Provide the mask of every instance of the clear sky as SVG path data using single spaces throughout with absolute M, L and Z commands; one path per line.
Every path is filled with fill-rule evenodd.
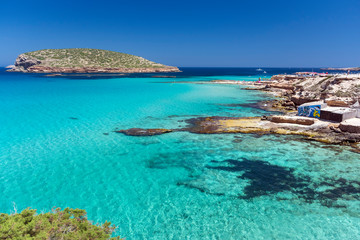
M 59 1 L 39 0 L 1 0 L 0 5 L 0 66 L 12 64 L 17 55 L 24 52 L 50 48 L 96 48 L 123 52 L 141 56 L 165 64 L 178 66 L 239 67 L 310 67 L 331 66 L 335 67 L 360 66 L 360 0 L 303 0 L 299 1 L 285 0 L 242 0 L 232 1 L 190 0 L 173 1 L 101 0 L 91 1 L 63 0 Z

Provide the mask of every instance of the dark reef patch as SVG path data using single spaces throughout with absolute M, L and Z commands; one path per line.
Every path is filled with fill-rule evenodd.
M 267 162 L 258 160 L 256 161 L 248 160 L 243 158 L 242 161 L 234 160 L 229 160 L 223 161 L 229 166 L 207 166 L 207 168 L 220 170 L 234 172 L 245 172 L 237 178 L 250 180 L 250 184 L 244 188 L 244 194 L 238 197 L 245 199 L 250 199 L 264 195 L 273 194 L 280 192 L 286 191 L 290 191 L 293 189 L 299 189 L 303 190 L 308 184 L 309 180 L 308 178 L 297 178 L 294 174 L 294 170 L 292 169 L 270 164 Z
M 183 151 L 179 150 L 181 151 L 174 152 L 174 154 L 170 155 L 166 153 L 159 153 L 155 155 L 147 161 L 147 167 L 151 169 L 158 169 L 177 168 L 181 168 L 186 169 L 190 172 L 194 170 L 196 162 L 196 160 L 194 163 L 194 159 L 197 159 L 198 153 L 197 151 Z
M 250 103 L 234 104 L 215 104 L 217 105 L 226 107 L 237 108 L 253 108 L 261 110 L 264 110 L 264 102 L 248 102 Z
M 234 143 L 240 143 L 244 140 L 243 139 L 237 138 L 231 141 Z
M 293 194 L 296 199 L 300 199 L 308 203 L 319 203 L 324 206 L 338 208 L 347 208 L 343 201 L 352 200 L 360 201 L 360 181 L 351 180 L 347 180 L 343 178 L 333 178 L 325 177 L 316 181 L 308 176 L 296 173 L 295 169 L 271 164 L 265 161 L 257 160 L 250 160 L 243 157 L 239 160 L 211 161 L 210 165 L 205 167 L 209 169 L 232 172 L 240 172 L 238 178 L 250 182 L 243 188 L 243 192 L 238 194 L 238 198 L 250 200 L 260 196 L 276 194 L 282 192 L 288 192 Z M 208 192 L 197 185 L 196 188 L 204 192 Z M 195 186 L 183 184 L 184 186 L 193 187 Z M 278 198 L 278 200 L 286 200 L 284 199 Z

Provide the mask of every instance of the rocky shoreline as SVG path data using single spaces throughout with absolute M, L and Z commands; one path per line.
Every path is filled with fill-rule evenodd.
M 353 147 L 353 151 L 360 153 L 360 147 L 358 143 L 360 142 L 360 134 L 340 131 L 339 124 L 319 120 L 301 117 L 289 116 L 250 117 L 245 117 L 241 118 L 229 117 L 214 116 L 210 117 L 191 118 L 184 121 L 188 124 L 185 128 L 173 129 L 148 129 L 136 128 L 114 131 L 130 136 L 150 136 L 159 135 L 172 132 L 182 132 L 184 131 L 196 134 L 234 134 L 239 133 L 265 135 L 266 134 L 293 135 L 300 135 L 305 137 L 305 139 L 331 144 L 336 144 L 345 145 Z
M 340 123 L 322 120 L 315 118 L 296 116 L 296 107 L 305 102 L 309 102 L 314 101 L 314 92 L 307 92 L 302 88 L 291 83 L 282 81 L 287 77 L 281 76 L 275 76 L 270 80 L 259 82 L 244 82 L 229 80 L 216 80 L 208 82 L 195 82 L 201 84 L 231 84 L 242 85 L 248 90 L 256 90 L 265 91 L 276 96 L 277 99 L 257 104 L 265 110 L 282 112 L 285 115 L 280 115 L 257 117 L 250 117 L 240 118 L 216 116 L 193 118 L 184 121 L 189 125 L 185 128 L 173 129 L 143 129 L 139 128 L 115 131 L 131 136 L 148 136 L 159 135 L 172 132 L 183 131 L 198 134 L 217 134 L 230 133 L 234 134 L 238 133 L 261 134 L 301 135 L 306 139 L 325 143 L 351 146 L 354 151 L 360 153 L 360 126 L 349 126 L 346 121 Z M 339 106 L 349 105 L 356 100 L 348 97 L 342 97 L 334 98 L 329 97 L 328 101 L 330 105 Z M 315 80 L 325 83 L 324 78 L 319 78 Z M 337 77 L 330 80 L 338 84 Z M 315 81 L 312 78 L 304 81 Z M 351 80 L 358 81 L 357 78 Z M 330 79 L 327 75 L 326 80 Z M 294 77 L 293 80 L 299 80 Z M 297 92 L 299 88 L 301 93 Z M 321 92 L 318 97 L 320 98 Z

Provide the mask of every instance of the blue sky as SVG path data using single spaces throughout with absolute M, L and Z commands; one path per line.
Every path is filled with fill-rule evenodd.
M 12 64 L 17 55 L 24 52 L 50 48 L 98 48 L 134 54 L 165 64 L 179 66 L 239 67 L 310 67 L 331 66 L 335 67 L 360 66 L 360 0 L 335 0 L 269 1 L 262 0 L 254 1 L 201 1 L 159 1 L 155 0 L 149 1 L 123 0 L 115 1 L 104 0 L 92 1 L 61 0 L 63 1 L 24 0 L 8 1 L 0 2 L 0 66 Z

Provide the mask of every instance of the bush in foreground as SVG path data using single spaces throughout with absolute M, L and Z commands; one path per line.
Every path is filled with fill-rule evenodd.
M 65 208 L 64 210 L 58 208 L 49 213 L 36 214 L 36 210 L 28 208 L 19 213 L 13 214 L 8 214 L 0 213 L 0 240 L 5 239 L 40 239 L 63 240 L 74 239 L 78 240 L 107 239 L 120 239 L 119 237 L 111 238 L 111 235 L 115 229 L 115 226 L 111 226 L 111 222 L 106 222 L 101 225 L 94 225 L 86 218 L 86 210 Z

